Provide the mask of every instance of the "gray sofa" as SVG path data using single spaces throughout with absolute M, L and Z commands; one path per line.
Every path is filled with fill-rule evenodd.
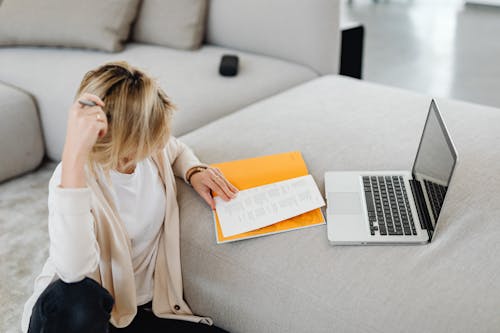
M 335 0 L 275 0 L 270 3 L 264 0 L 243 1 L 213 0 L 208 3 L 205 40 L 201 48 L 194 50 L 182 50 L 160 46 L 129 42 L 121 52 L 111 53 L 89 50 L 46 47 L 0 47 L 0 81 L 20 89 L 33 96 L 37 105 L 45 146 L 45 154 L 52 160 L 60 160 L 65 136 L 67 110 L 72 103 L 77 87 L 85 72 L 110 60 L 125 60 L 157 77 L 178 108 L 174 118 L 173 133 L 178 136 L 200 127 L 252 103 L 324 74 L 337 73 L 339 57 L 339 1 Z M 240 71 L 238 76 L 230 78 L 218 75 L 220 56 L 227 53 L 236 54 L 240 57 Z M 40 161 L 38 153 L 36 164 L 31 160 L 25 163 L 31 167 L 17 170 L 25 173 Z M 14 170 L 9 177 L 19 173 Z M 2 118 L 2 122 L 9 120 Z
M 459 160 L 443 207 L 432 244 L 412 246 L 329 246 L 326 225 L 264 237 L 220 245 L 216 244 L 211 211 L 187 185 L 178 180 L 181 221 L 181 254 L 186 299 L 195 311 L 210 314 L 218 324 L 235 332 L 341 332 L 345 333 L 374 332 L 438 333 L 443 332 L 500 332 L 500 284 L 500 191 L 500 150 L 492 148 L 500 145 L 500 109 L 439 98 L 437 102 L 459 155 Z M 250 106 L 181 137 L 207 164 L 290 151 L 301 151 L 310 173 L 324 195 L 324 172 L 329 171 L 354 170 L 411 170 L 430 103 L 431 97 L 338 76 L 324 76 Z M 240 131 L 240 124 L 252 124 L 247 131 Z
M 22 173 L 36 168 L 40 163 L 44 155 L 44 147 L 36 104 L 34 100 L 22 90 L 0 83 L 0 153 L 2 157 L 0 161 L 0 181 L 16 176 Z

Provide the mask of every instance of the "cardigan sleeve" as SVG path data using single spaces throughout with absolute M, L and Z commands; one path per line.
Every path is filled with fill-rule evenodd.
M 186 174 L 188 170 L 194 167 L 199 166 L 203 166 L 207 167 L 208 165 L 200 162 L 200 161 L 189 147 L 178 139 L 172 136 L 171 136 L 167 144 L 166 149 L 167 155 L 169 159 L 173 169 L 174 175 L 183 179 L 187 184 Z
M 89 188 L 60 188 L 61 176 L 61 162 L 56 168 L 49 183 L 49 191 L 48 204 L 49 214 L 48 225 L 50 241 L 49 250 L 49 256 L 55 267 L 57 273 L 60 279 L 68 283 L 80 281 L 86 276 L 94 272 L 99 263 L 99 249 L 94 230 L 94 218 L 91 212 L 91 194 Z

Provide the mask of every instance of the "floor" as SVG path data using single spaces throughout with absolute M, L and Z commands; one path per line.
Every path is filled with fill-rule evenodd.
M 21 331 L 20 326 L 21 315 L 23 310 L 22 306 L 33 291 L 34 278 L 39 274 L 48 255 L 48 245 L 49 240 L 47 226 L 48 209 L 47 207 L 48 183 L 52 173 L 57 164 L 53 162 L 46 162 L 36 171 L 0 184 L 0 256 L 1 260 L 0 273 L 0 300 L 2 307 L 0 314 L 0 333 L 17 333 Z
M 365 80 L 416 91 L 436 97 L 448 97 L 496 107 L 500 107 L 500 43 L 498 37 L 500 30 L 500 7 L 469 5 L 464 5 L 462 0 L 350 0 L 343 0 L 343 17 L 364 24 L 365 28 L 365 52 L 363 73 Z

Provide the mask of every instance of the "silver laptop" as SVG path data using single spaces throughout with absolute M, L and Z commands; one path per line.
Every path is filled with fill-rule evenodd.
M 327 198 L 327 229 L 329 242 L 336 245 L 394 244 L 423 244 L 431 241 L 449 188 L 449 184 L 457 161 L 457 153 L 434 100 L 432 100 L 414 163 L 411 171 L 369 171 L 325 172 L 325 191 Z

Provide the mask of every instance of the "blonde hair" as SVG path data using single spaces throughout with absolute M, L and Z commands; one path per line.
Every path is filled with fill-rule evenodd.
M 76 99 L 83 93 L 90 93 L 99 96 L 105 104 L 104 109 L 108 122 L 108 130 L 105 136 L 98 139 L 89 156 L 89 168 L 94 172 L 94 164 L 98 163 L 108 175 L 109 169 L 117 169 L 121 159 L 132 157 L 122 167 L 127 169 L 161 149 L 165 146 L 170 135 L 170 124 L 174 106 L 155 80 L 142 71 L 123 61 L 107 63 L 86 73 L 77 91 Z

